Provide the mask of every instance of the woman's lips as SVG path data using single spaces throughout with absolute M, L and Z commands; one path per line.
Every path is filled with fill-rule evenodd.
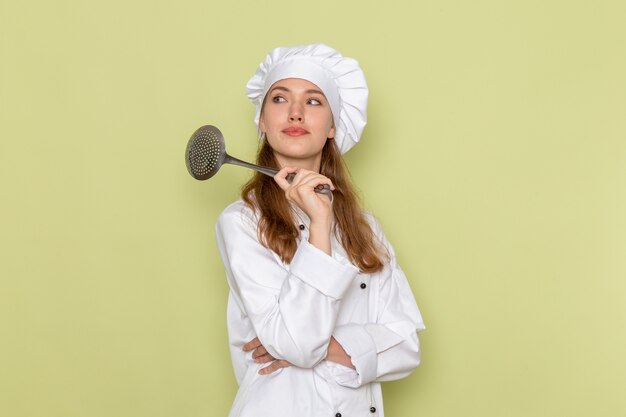
M 282 132 L 290 136 L 300 136 L 309 133 L 308 131 L 302 128 L 298 127 L 291 127 L 286 129 L 282 130 Z

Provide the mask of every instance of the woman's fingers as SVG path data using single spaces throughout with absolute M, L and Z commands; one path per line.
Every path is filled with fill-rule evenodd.
M 274 178 L 278 185 L 284 190 L 291 190 L 306 191 L 317 187 L 324 184 L 328 184 L 332 191 L 335 188 L 330 179 L 320 174 L 302 169 L 293 167 L 283 167 L 274 177 Z M 294 174 L 291 183 L 288 179 L 289 174 Z
M 329 195 L 322 195 L 316 188 L 325 186 L 333 190 L 335 187 L 330 179 L 316 172 L 303 169 L 289 167 L 285 167 L 278 172 L 274 178 L 278 185 L 284 190 L 287 200 L 294 203 L 307 214 L 312 223 L 324 224 L 330 225 L 329 219 L 332 215 L 332 199 L 327 198 Z M 293 172 L 293 178 L 290 182 L 286 177 Z
M 273 177 L 276 182 L 283 190 L 287 190 L 292 184 L 286 179 L 289 174 L 297 174 L 300 168 L 290 167 L 284 167 Z
M 277 360 L 273 362 L 268 366 L 259 370 L 259 374 L 264 375 L 270 374 L 282 368 L 285 368 L 291 366 L 291 365 L 292 364 L 285 360 Z
M 299 205 L 303 202 L 303 200 L 310 197 L 315 189 L 327 185 L 332 191 L 335 188 L 331 180 L 325 176 L 309 171 L 299 171 L 296 175 L 290 186 L 284 189 L 288 199 L 294 201 Z
M 247 343 L 243 346 L 243 351 L 248 352 L 252 350 L 257 348 L 262 345 L 260 341 L 256 336 L 254 339 Z
M 266 355 L 259 356 L 253 359 L 257 363 L 267 363 L 273 361 L 275 361 L 275 358 L 269 354 L 264 354 Z
M 252 356 L 256 363 L 266 363 L 271 362 L 270 365 L 260 370 L 259 373 L 263 375 L 270 374 L 278 370 L 279 369 L 291 366 L 291 363 L 285 360 L 277 360 L 270 354 L 267 351 L 261 343 L 259 339 L 255 337 L 254 339 L 247 343 L 243 346 L 243 350 L 247 352 L 252 351 Z
M 327 184 L 333 191 L 335 188 L 331 180 L 328 178 L 320 174 L 310 173 L 312 174 L 305 177 L 303 177 L 299 183 L 299 187 L 300 186 L 307 190 L 311 188 L 317 188 L 322 185 Z
M 252 357 L 256 359 L 258 357 L 268 354 L 268 353 L 265 348 L 261 345 L 254 350 L 252 354 Z
M 252 351 L 252 358 L 258 363 L 265 363 L 276 360 L 271 354 L 270 355 L 261 343 L 258 338 L 255 338 L 243 346 L 243 350 L 246 352 Z
M 309 185 L 313 185 L 328 184 L 333 190 L 334 188 L 331 180 L 327 177 L 321 174 L 311 171 L 303 170 L 299 170 L 296 174 L 292 186 Z

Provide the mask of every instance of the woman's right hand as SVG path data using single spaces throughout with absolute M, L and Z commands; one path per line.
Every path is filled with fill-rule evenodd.
M 331 245 L 330 234 L 332 222 L 332 204 L 327 195 L 315 192 L 315 188 L 322 184 L 328 184 L 331 190 L 336 189 L 330 179 L 318 173 L 299 168 L 289 167 L 283 167 L 274 177 L 275 181 L 285 192 L 286 197 L 289 201 L 293 202 L 306 213 L 311 221 L 309 228 L 310 233 L 309 238 L 309 243 L 331 256 Z M 287 176 L 291 173 L 296 173 L 291 183 L 287 180 Z
M 328 348 L 327 353 L 325 360 L 337 363 L 350 368 L 356 369 L 352 362 L 351 363 L 351 358 L 343 348 L 341 344 L 333 337 L 331 337 Z
M 300 168 L 290 167 L 283 167 L 274 177 L 276 183 L 283 189 L 288 200 L 293 202 L 306 213 L 312 222 L 321 221 L 329 221 L 332 214 L 332 204 L 327 195 L 315 192 L 315 188 L 321 185 L 327 184 L 332 191 L 335 188 L 330 179 L 318 173 Z M 287 179 L 288 174 L 295 174 L 291 183 Z

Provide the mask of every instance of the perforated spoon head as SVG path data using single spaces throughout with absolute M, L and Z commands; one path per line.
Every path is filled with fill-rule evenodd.
M 199 180 L 205 180 L 210 178 L 216 174 L 223 163 L 226 154 L 224 137 L 217 127 L 210 125 L 206 125 L 197 129 L 193 134 L 189 140 L 186 149 L 186 167 L 191 176 Z

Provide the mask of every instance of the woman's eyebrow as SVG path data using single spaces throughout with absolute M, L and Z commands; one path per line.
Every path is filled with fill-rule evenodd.
M 287 92 L 291 92 L 291 90 L 285 87 L 281 86 L 274 86 L 270 91 L 270 93 L 274 92 L 275 90 L 279 90 Z M 310 94 L 319 94 L 323 96 L 324 95 L 322 91 L 315 89 L 308 89 L 310 90 L 306 90 L 305 93 Z
M 280 86 L 277 86 L 273 88 L 270 91 L 270 93 L 276 90 L 281 90 L 286 92 L 290 92 L 290 90 L 288 88 Z

